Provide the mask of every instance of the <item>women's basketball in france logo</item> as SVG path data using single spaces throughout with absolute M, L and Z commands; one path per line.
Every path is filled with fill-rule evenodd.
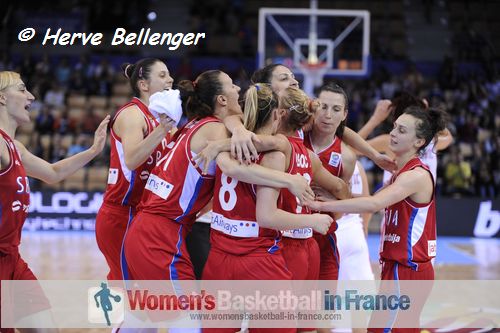
M 123 322 L 124 318 L 124 291 L 120 288 L 108 287 L 107 283 L 103 282 L 100 287 L 88 288 L 88 322 L 96 324 L 105 324 L 109 326 Z

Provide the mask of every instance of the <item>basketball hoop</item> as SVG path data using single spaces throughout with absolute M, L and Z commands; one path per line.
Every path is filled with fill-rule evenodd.
M 299 69 L 304 76 L 304 80 L 303 89 L 311 98 L 314 92 L 314 88 L 323 85 L 323 79 L 329 68 L 328 63 L 326 62 L 308 63 L 310 62 L 301 62 L 299 68 Z

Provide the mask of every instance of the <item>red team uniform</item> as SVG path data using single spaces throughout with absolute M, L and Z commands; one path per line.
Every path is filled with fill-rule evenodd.
M 409 198 L 394 204 L 385 209 L 384 231 L 380 256 L 383 263 L 382 279 L 389 280 L 431 280 L 435 277 L 431 260 L 436 256 L 436 227 L 435 196 L 433 192 L 431 201 L 426 204 L 415 203 Z M 401 170 L 391 178 L 391 185 L 398 176 L 404 172 L 420 167 L 428 171 L 432 179 L 430 169 L 417 158 L 413 158 Z
M 320 265 L 320 255 L 318 245 L 316 241 L 313 237 L 313 232 L 312 228 L 298 229 L 283 231 L 283 255 L 294 280 L 318 280 Z M 300 174 L 310 182 L 312 178 L 312 163 L 309 156 L 309 153 L 303 141 L 300 137 L 287 137 L 292 147 L 291 161 L 288 169 L 286 172 L 292 174 Z M 278 208 L 291 213 L 298 214 L 311 214 L 311 210 L 307 207 L 301 207 L 298 199 L 287 189 L 281 189 Z
M 292 276 L 282 255 L 281 232 L 276 230 L 259 227 L 256 218 L 256 194 L 255 185 L 241 182 L 236 179 L 228 177 L 217 167 L 214 191 L 210 239 L 211 245 L 210 253 L 204 268 L 203 275 L 203 280 L 291 280 Z M 250 328 L 249 332 L 296 332 L 296 329 L 282 329 Z M 203 332 L 238 332 L 241 328 L 215 329 L 203 329 Z
M 103 203 L 96 217 L 96 238 L 99 248 L 105 257 L 109 267 L 108 280 L 129 279 L 128 273 L 124 266 L 123 241 L 129 225 L 136 213 L 136 208 L 139 203 L 150 172 L 166 151 L 166 139 L 155 149 L 146 161 L 134 170 L 130 170 L 125 166 L 124 153 L 121 139 L 113 130 L 113 125 L 119 114 L 130 106 L 138 106 L 147 124 L 147 132 L 144 137 L 148 136 L 159 124 L 146 105 L 139 98 L 134 97 L 131 101 L 118 110 L 109 125 L 111 136 L 111 146 L 110 163 L 107 187 L 104 196 Z
M 256 196 L 255 185 L 241 182 L 236 179 L 228 177 L 217 167 L 214 191 L 212 220 L 211 225 L 211 250 L 203 274 L 203 279 L 214 280 L 291 280 L 291 275 L 281 254 L 281 233 L 276 230 L 259 227 L 256 218 Z
M 436 227 L 435 194 L 434 192 L 429 203 L 420 204 L 412 201 L 409 197 L 386 208 L 385 212 L 383 236 L 380 256 L 382 264 L 381 280 L 434 280 L 434 272 L 432 260 L 436 255 Z M 419 158 L 413 158 L 396 174 L 390 180 L 391 185 L 401 173 L 420 167 L 428 171 L 434 183 L 431 171 Z M 421 301 L 412 305 L 415 310 L 422 309 L 425 301 L 425 293 L 430 293 L 430 288 L 420 290 Z M 419 328 L 393 328 L 391 332 L 420 332 Z M 383 329 L 369 329 L 374 332 L 386 332 L 390 327 Z M 389 322 L 389 326 L 394 324 L 395 317 L 393 321 Z M 415 324 L 418 325 L 418 317 L 412 319 L 416 320 Z
M 337 240 L 335 232 L 337 228 L 337 223 L 335 219 L 326 235 L 322 235 L 318 233 L 314 233 L 314 237 L 316 240 L 320 249 L 320 267 L 319 280 L 338 280 L 339 272 L 340 257 L 337 246 Z M 315 153 L 321 161 L 324 168 L 328 170 L 333 175 L 339 178 L 342 173 L 343 169 L 342 163 L 341 146 L 342 141 L 339 137 L 335 136 L 333 141 L 330 146 L 320 151 L 315 151 L 311 141 L 310 132 L 305 134 L 304 142 L 305 146 Z M 330 215 L 334 218 L 333 214 Z
M 195 220 L 196 214 L 208 204 L 213 194 L 215 163 L 211 165 L 209 175 L 204 177 L 200 168 L 196 168 L 192 160 L 193 155 L 190 149 L 190 142 L 192 137 L 200 127 L 210 122 L 220 122 L 216 117 L 207 117 L 200 120 L 196 119 L 187 124 L 176 133 L 174 146 L 157 164 L 148 178 L 138 213 L 134 219 L 125 238 L 125 256 L 131 278 L 135 280 L 195 280 L 192 264 L 186 248 L 185 238 Z
M 30 201 L 30 192 L 28 179 L 19 154 L 12 139 L 4 132 L 0 129 L 0 144 L 6 144 L 10 159 L 10 164 L 0 171 L 0 280 L 37 280 L 35 276 L 26 263 L 20 256 L 19 249 L 22 228 L 28 213 Z M 49 307 L 48 301 L 40 289 L 33 287 L 33 290 L 23 290 L 23 294 L 28 292 L 30 296 L 23 295 L 21 299 L 29 299 L 30 303 L 25 306 L 18 304 L 18 308 L 23 310 L 23 314 L 26 315 L 40 311 Z M 1 328 L 0 331 L 5 332 L 14 332 L 14 329 L 5 328 Z

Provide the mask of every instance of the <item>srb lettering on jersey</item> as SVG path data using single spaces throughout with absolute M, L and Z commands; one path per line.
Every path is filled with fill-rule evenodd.
M 341 161 L 341 155 L 335 152 L 332 152 L 330 156 L 329 163 L 332 167 L 338 167 Z
M 110 168 L 109 171 L 107 183 L 109 184 L 113 184 L 113 185 L 117 183 L 118 179 L 118 172 L 119 172 L 117 168 Z
M 385 213 L 385 223 L 386 225 L 393 224 L 396 226 L 398 225 L 398 211 L 386 210 Z
M 308 159 L 309 158 L 305 156 L 307 155 L 297 153 L 296 156 L 296 162 L 298 167 L 301 168 L 308 168 L 309 166 Z
M 437 252 L 437 247 L 436 240 L 429 240 L 428 243 L 428 256 L 433 257 L 435 257 Z
M 160 197 L 165 200 L 169 195 L 173 189 L 174 187 L 173 185 L 153 174 L 151 174 L 148 179 L 146 184 L 145 189 L 149 190 Z
M 155 151 L 151 154 L 146 162 L 147 166 L 148 165 L 156 164 L 158 160 L 159 161 L 160 161 L 162 157 L 162 152 L 158 150 Z
M 24 177 L 18 176 L 20 177 L 17 177 L 16 181 L 19 187 L 16 193 L 30 193 L 30 191 L 28 177 Z
M 212 216 L 211 228 L 219 231 L 225 234 L 237 237 L 241 237 L 245 238 L 252 237 L 258 237 L 259 233 L 259 228 L 258 224 L 254 221 L 248 221 L 227 219 L 222 215 L 217 213 L 213 213 Z

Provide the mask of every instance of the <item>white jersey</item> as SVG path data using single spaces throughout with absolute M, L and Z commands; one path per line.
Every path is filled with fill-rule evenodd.
M 429 169 L 433 177 L 433 179 L 437 180 L 437 155 L 435 151 L 435 146 L 434 141 L 431 141 L 425 149 L 424 148 L 423 154 L 419 157 L 422 162 L 429 167 Z M 392 173 L 385 170 L 384 169 L 383 178 L 383 183 L 384 185 L 388 184 L 389 181 L 392 175 Z
M 337 245 L 340 256 L 339 280 L 373 280 L 374 278 L 371 268 L 368 249 L 363 227 L 363 221 L 360 214 L 347 214 L 338 220 L 338 228 L 335 233 L 337 237 Z M 363 194 L 363 184 L 358 164 L 357 162 L 351 179 L 351 190 L 352 194 Z
M 351 179 L 350 183 L 351 189 L 351 193 L 354 194 L 360 195 L 363 191 L 363 187 L 361 175 L 358 166 L 356 162 L 355 166 Z M 355 220 L 359 220 L 361 219 L 360 214 L 356 214 L 352 213 L 354 214 L 347 214 L 343 215 L 340 219 L 337 220 L 338 225 L 345 223 L 351 221 Z

